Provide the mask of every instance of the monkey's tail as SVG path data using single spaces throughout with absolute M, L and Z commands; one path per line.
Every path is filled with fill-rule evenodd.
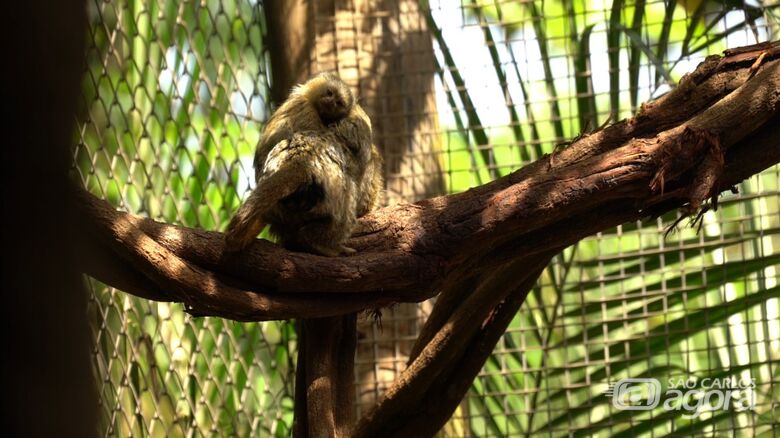
M 263 220 L 264 215 L 282 199 L 292 194 L 300 187 L 308 183 L 310 178 L 309 174 L 300 163 L 294 161 L 288 163 L 276 171 L 262 177 L 244 204 L 240 207 L 231 220 L 225 233 L 226 250 L 230 252 L 240 251 L 247 247 L 267 225 Z

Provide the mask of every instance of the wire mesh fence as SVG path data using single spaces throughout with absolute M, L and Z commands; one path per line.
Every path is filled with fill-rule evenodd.
M 562 252 L 545 271 L 443 433 L 448 436 L 699 435 L 774 436 L 780 421 L 780 292 L 776 249 L 780 243 L 779 170 L 776 166 L 739 185 L 739 193 L 722 198 L 718 211 L 704 214 L 701 229 L 681 228 L 664 238 L 676 215 L 626 224 L 587 239 Z M 779 21 L 775 8 L 760 2 L 672 1 L 430 1 L 314 1 L 314 70 L 338 72 L 358 93 L 375 126 L 375 138 L 384 155 L 388 203 L 458 192 L 508 173 L 611 121 L 633 115 L 643 102 L 661 95 L 706 56 L 731 47 L 777 38 Z M 74 172 L 91 191 L 122 209 L 161 221 L 213 230 L 223 228 L 253 184 L 252 157 L 264 123 L 271 111 L 265 17 L 262 2 L 233 0 L 193 2 L 90 1 L 90 27 L 82 107 L 74 152 Z M 91 280 L 90 312 L 94 342 L 93 363 L 101 400 L 101 435 L 115 436 L 288 436 L 292 423 L 296 333 L 291 322 L 242 323 L 186 316 L 181 306 L 137 299 Z M 382 330 L 369 322 L 361 324 L 355 388 L 363 412 L 401 371 L 430 303 L 385 309 Z M 621 409 L 604 393 L 623 378 L 656 379 L 665 395 L 685 382 L 750 381 L 750 408 L 687 409 Z

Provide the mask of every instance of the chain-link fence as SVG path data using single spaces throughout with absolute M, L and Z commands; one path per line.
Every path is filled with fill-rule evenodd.
M 780 287 L 778 281 L 780 235 L 779 170 L 776 166 L 740 185 L 740 194 L 723 197 L 718 211 L 705 213 L 701 229 L 682 228 L 664 238 L 675 214 L 607 230 L 563 251 L 545 271 L 444 432 L 447 436 L 690 435 L 774 435 L 780 418 Z M 315 70 L 337 71 L 357 92 L 374 123 L 376 140 L 383 152 L 389 203 L 457 192 L 508 173 L 604 123 L 633 115 L 641 103 L 664 93 L 708 53 L 778 37 L 778 12 L 760 2 L 694 0 L 589 2 L 576 0 L 435 2 L 356 0 L 314 2 L 315 42 L 311 59 Z M 90 30 L 74 170 L 91 191 L 119 208 L 166 222 L 213 230 L 223 228 L 253 183 L 252 156 L 263 125 L 271 110 L 264 6 L 256 1 L 224 0 L 193 2 L 90 1 Z M 108 436 L 288 436 L 292 423 L 295 329 L 289 322 L 237 323 L 216 318 L 191 318 L 180 306 L 135 298 L 92 281 L 91 318 L 94 338 L 93 363 L 101 399 L 101 434 Z M 356 368 L 356 391 L 363 411 L 401 371 L 429 305 L 401 305 L 384 312 L 383 327 L 362 323 Z M 716 409 L 673 409 L 621 410 L 603 393 L 622 378 L 656 379 L 665 393 L 687 381 L 752 382 L 752 388 L 728 394 L 753 400 L 748 409 L 732 404 Z

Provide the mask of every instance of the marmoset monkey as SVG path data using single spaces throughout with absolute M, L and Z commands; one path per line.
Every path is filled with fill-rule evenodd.
M 325 73 L 316 76 L 304 83 L 294 87 L 286 100 L 274 113 L 268 121 L 264 129 L 255 154 L 254 165 L 256 172 L 256 179 L 260 178 L 260 171 L 270 150 L 283 140 L 288 139 L 296 132 L 309 131 L 325 131 L 329 125 L 339 121 L 348 116 L 355 106 L 354 97 L 349 88 L 341 79 L 332 74 Z M 363 112 L 363 118 L 368 119 Z M 370 132 L 370 120 L 368 123 Z
M 226 234 L 227 250 L 234 251 L 245 248 L 267 224 L 287 249 L 310 251 L 329 256 L 355 253 L 354 249 L 344 246 L 358 218 L 377 206 L 382 186 L 381 157 L 373 144 L 370 119 L 356 102 L 348 87 L 336 76 L 324 73 L 294 88 L 290 96 L 269 120 L 257 149 L 254 162 L 257 187 L 231 220 Z

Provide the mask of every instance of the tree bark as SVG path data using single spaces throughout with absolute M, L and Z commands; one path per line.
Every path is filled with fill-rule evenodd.
M 337 317 L 302 319 L 298 324 L 299 346 L 296 372 L 295 413 L 294 435 L 308 437 L 348 437 L 354 424 L 355 409 L 354 404 L 354 361 L 357 338 L 356 324 L 357 314 L 353 313 Z
M 224 254 L 222 234 L 161 224 L 117 211 L 81 190 L 79 222 L 95 248 L 127 263 L 95 263 L 94 257 L 84 258 L 84 270 L 102 279 L 118 278 L 132 291 L 144 290 L 149 298 L 182 301 L 195 315 L 215 315 L 244 320 L 332 317 L 398 302 L 419 302 L 441 290 L 441 295 L 415 346 L 409 367 L 371 411 L 362 417 L 352 433 L 360 437 L 377 434 L 403 436 L 432 433 L 446 421 L 547 261 L 553 254 L 589 235 L 613 226 L 680 208 L 688 216 L 716 206 L 718 193 L 780 161 L 780 44 L 771 43 L 708 58 L 672 92 L 657 101 L 644 105 L 636 117 L 575 139 L 568 148 L 541 159 L 505 177 L 463 193 L 381 209 L 363 218 L 349 244 L 361 251 L 356 257 L 330 258 L 287 252 L 265 241 L 258 241 L 238 257 Z M 341 401 L 326 386 L 318 386 L 316 376 L 330 377 L 330 383 L 342 382 L 347 374 L 306 370 L 307 394 L 326 394 L 327 409 L 309 404 L 306 412 L 334 412 Z M 333 430 L 350 421 L 334 417 L 321 431 Z M 344 349 L 337 348 L 321 357 L 339 361 Z M 319 292 L 312 292 L 307 286 L 317 281 Z M 322 336 L 325 340 L 340 336 L 335 332 Z M 304 351 L 313 346 L 303 339 Z

